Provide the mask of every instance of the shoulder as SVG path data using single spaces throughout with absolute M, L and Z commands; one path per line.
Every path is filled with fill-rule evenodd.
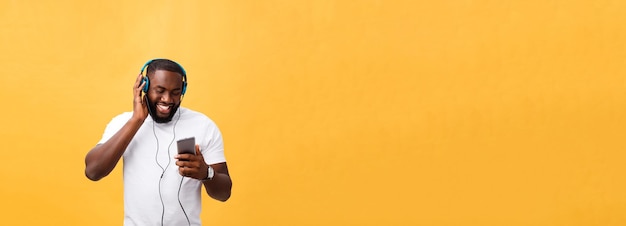
M 204 114 L 187 108 L 180 107 L 181 114 L 182 120 L 187 120 L 199 123 L 205 123 L 213 125 L 215 125 L 215 122 L 210 118 Z
M 127 121 L 131 118 L 133 113 L 131 112 L 124 112 L 120 114 L 119 114 L 112 118 L 114 119 L 110 120 L 113 122 L 114 121 Z
M 220 130 L 216 123 L 210 118 L 204 114 L 190 109 L 181 107 L 181 125 L 188 126 L 205 131 L 209 134 L 221 134 Z
M 110 120 L 109 125 L 122 124 L 126 123 L 132 116 L 132 112 L 124 112 L 115 116 Z

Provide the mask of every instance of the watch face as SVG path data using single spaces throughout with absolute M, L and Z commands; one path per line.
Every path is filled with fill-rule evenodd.
M 210 165 L 208 168 L 208 179 L 212 179 L 214 175 L 214 171 L 212 167 Z

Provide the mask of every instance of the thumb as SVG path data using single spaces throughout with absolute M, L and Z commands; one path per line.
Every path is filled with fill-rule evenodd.
M 196 144 L 195 147 L 195 152 L 197 156 L 202 156 L 202 152 L 201 154 L 199 144 Z

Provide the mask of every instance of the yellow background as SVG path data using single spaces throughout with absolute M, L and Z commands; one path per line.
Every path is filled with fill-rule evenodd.
M 290 1 L 59 1 L 0 1 L 1 122 L 0 213 L 3 225 L 121 225 L 123 216 L 121 167 L 99 182 L 90 182 L 84 175 L 84 155 L 98 142 L 109 119 L 132 108 L 132 86 L 142 64 L 151 58 L 164 57 L 179 61 L 189 73 L 189 88 L 182 105 L 203 112 L 216 121 L 224 136 L 227 159 L 234 184 L 232 197 L 226 204 L 204 198 L 202 218 L 206 225 L 558 225 L 626 225 L 626 131 L 626 1 L 547 0 L 491 1 L 452 0 L 442 1 Z

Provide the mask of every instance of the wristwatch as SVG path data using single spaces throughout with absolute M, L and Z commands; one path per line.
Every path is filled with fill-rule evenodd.
M 203 181 L 210 180 L 212 180 L 213 176 L 214 178 L 214 173 L 215 173 L 213 168 L 210 166 L 208 166 L 207 178 L 203 179 Z

